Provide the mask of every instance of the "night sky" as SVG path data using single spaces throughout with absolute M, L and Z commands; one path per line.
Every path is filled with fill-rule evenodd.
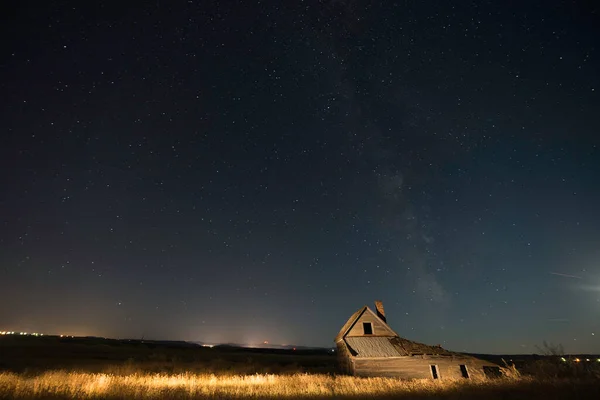
M 273 1 L 40 2 L 14 2 L 0 13 L 1 54 L 0 63 L 0 296 L 0 330 L 131 338 L 331 346 L 339 329 L 354 311 L 381 298 L 391 326 L 403 337 L 460 351 L 496 353 L 536 352 L 544 340 L 563 345 L 567 352 L 600 352 L 600 12 L 594 2 L 540 1 Z

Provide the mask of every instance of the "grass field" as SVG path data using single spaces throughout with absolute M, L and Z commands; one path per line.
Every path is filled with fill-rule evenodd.
M 545 369 L 538 377 L 525 376 L 491 380 L 421 380 L 405 381 L 388 378 L 360 378 L 336 374 L 335 356 L 324 351 L 305 351 L 301 352 L 227 348 L 207 348 L 147 342 L 115 341 L 92 338 L 65 340 L 57 338 L 13 338 L 0 339 L 0 399 L 278 399 L 533 399 L 600 399 L 600 380 L 595 371 L 568 368 L 560 363 L 558 368 Z M 553 364 L 541 364 L 547 367 Z
M 318 399 L 323 398 L 352 399 L 555 399 L 600 399 L 600 385 L 590 381 L 556 380 L 542 381 L 527 378 L 516 380 L 469 381 L 437 381 L 423 380 L 403 381 L 387 378 L 361 378 L 320 374 L 268 375 L 213 375 L 191 374 L 143 374 L 121 375 L 56 371 L 49 371 L 41 374 L 28 376 L 24 374 L 0 373 L 0 398 L 11 399 L 263 399 Z

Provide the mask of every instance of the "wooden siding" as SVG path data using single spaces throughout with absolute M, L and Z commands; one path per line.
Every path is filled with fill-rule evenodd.
M 337 350 L 338 366 L 341 372 L 352 375 L 354 372 L 354 365 L 352 361 L 352 355 L 349 350 L 345 342 L 344 341 L 340 341 L 336 343 Z
M 431 365 L 436 365 L 438 370 L 439 379 L 462 379 L 462 375 L 460 369 L 461 364 L 466 365 L 469 373 L 470 378 L 484 378 L 483 369 L 483 365 L 496 366 L 490 363 L 469 357 L 465 358 L 449 357 L 414 357 L 374 358 L 352 358 L 354 374 L 360 376 L 373 376 L 396 377 L 407 379 L 432 379 L 431 369 Z
M 344 336 L 348 337 L 357 336 L 383 336 L 394 337 L 398 335 L 372 311 L 367 306 L 364 311 L 350 328 L 349 332 Z M 370 322 L 373 327 L 373 335 L 364 335 L 363 326 L 363 322 Z

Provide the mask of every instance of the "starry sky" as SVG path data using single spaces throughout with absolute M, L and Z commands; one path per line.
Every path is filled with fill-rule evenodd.
M 460 351 L 496 353 L 532 353 L 544 340 L 563 345 L 567 352 L 600 352 L 600 11 L 592 1 L 451 2 L 425 1 L 372 2 L 359 0 L 282 1 L 163 1 L 149 2 L 15 2 L 4 6 L 0 23 L 3 50 L 0 56 L 0 188 L 0 329 L 129 338 L 330 346 L 344 321 L 361 306 L 383 299 L 390 325 L 403 337 Z

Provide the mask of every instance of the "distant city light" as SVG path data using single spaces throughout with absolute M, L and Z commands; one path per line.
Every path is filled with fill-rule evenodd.
M 0 335 L 10 335 L 29 336 L 33 336 L 38 337 L 46 335 L 43 333 L 33 332 L 34 333 L 25 332 L 5 331 L 0 331 Z M 60 335 L 61 337 L 64 335 Z

